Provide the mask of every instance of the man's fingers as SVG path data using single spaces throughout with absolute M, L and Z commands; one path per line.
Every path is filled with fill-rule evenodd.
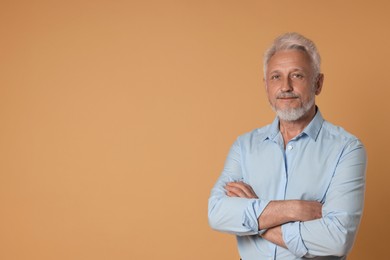
M 258 198 L 251 186 L 243 182 L 230 182 L 229 184 L 228 182 L 225 188 L 228 191 L 233 193 L 238 196 L 236 197 L 249 198 Z
M 245 192 L 241 189 L 237 187 L 231 186 L 226 186 L 225 188 L 227 191 L 227 195 L 233 197 L 237 197 L 246 198 L 246 196 Z
M 248 185 L 248 188 L 252 194 L 256 195 L 257 198 L 257 195 L 256 194 L 250 185 Z
M 230 197 L 241 197 L 244 195 L 234 192 L 236 191 L 227 190 L 226 195 Z

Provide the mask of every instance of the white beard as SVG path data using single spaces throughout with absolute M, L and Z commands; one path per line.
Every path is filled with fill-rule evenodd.
M 304 104 L 303 105 L 303 106 L 298 108 L 294 108 L 283 110 L 278 109 L 274 106 L 271 105 L 272 108 L 275 112 L 279 118 L 280 120 L 287 121 L 295 121 L 301 118 L 311 109 L 315 102 L 315 96 L 313 95 L 314 96 L 310 99 L 308 103 Z

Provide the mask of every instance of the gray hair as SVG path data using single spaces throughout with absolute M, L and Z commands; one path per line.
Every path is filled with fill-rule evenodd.
M 276 38 L 270 48 L 266 50 L 263 60 L 264 76 L 265 78 L 266 76 L 269 61 L 274 54 L 279 51 L 288 50 L 300 50 L 306 52 L 309 56 L 312 62 L 312 66 L 314 73 L 314 77 L 317 77 L 320 73 L 320 69 L 321 59 L 317 49 L 314 43 L 309 39 L 300 34 L 293 32 L 289 32 L 291 33 L 286 33 Z

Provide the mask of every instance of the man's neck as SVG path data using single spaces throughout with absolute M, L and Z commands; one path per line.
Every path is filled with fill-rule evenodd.
M 311 121 L 314 117 L 316 113 L 316 107 L 314 106 L 307 112 L 308 113 L 299 119 L 294 121 L 288 121 L 280 120 L 279 123 L 279 128 L 284 140 L 284 146 L 293 138 L 299 135 Z

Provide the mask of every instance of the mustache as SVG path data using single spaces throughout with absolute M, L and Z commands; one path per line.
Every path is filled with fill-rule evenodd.
M 283 93 L 279 93 L 277 96 L 277 98 L 297 98 L 301 97 L 297 94 L 292 92 L 287 92 Z

